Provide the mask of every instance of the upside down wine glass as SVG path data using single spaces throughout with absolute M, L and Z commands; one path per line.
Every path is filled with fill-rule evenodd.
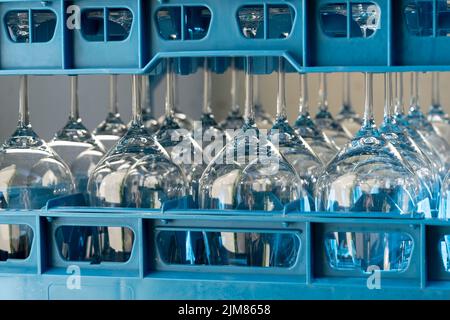
M 297 134 L 309 145 L 324 164 L 326 164 L 336 155 L 339 150 L 334 143 L 332 143 L 328 137 L 317 127 L 310 115 L 309 108 L 307 74 L 300 74 L 299 77 L 300 85 L 299 114 L 293 126 Z
M 138 75 L 133 75 L 132 80 L 132 120 L 126 133 L 98 164 L 90 177 L 88 187 L 91 205 L 95 207 L 122 207 L 145 208 L 160 208 L 165 201 L 185 195 L 185 183 L 184 176 L 179 167 L 172 163 L 166 151 L 154 139 L 145 128 L 142 122 Z
M 160 128 L 155 135 L 155 138 L 162 147 L 167 151 L 173 162 L 181 167 L 186 177 L 189 187 L 189 193 L 193 198 L 195 204 L 198 200 L 198 182 L 204 169 L 202 148 L 193 138 L 190 130 L 181 127 L 174 117 L 174 79 L 175 73 L 173 67 L 173 60 L 169 57 L 166 61 L 166 88 L 165 111 L 165 116 Z
M 78 76 L 70 76 L 71 92 L 70 112 L 68 121 L 63 128 L 56 133 L 49 145 L 67 164 L 70 168 L 75 181 L 76 191 L 82 193 L 87 194 L 87 182 L 90 174 L 105 153 L 105 148 L 96 138 L 84 125 L 79 115 Z
M 439 72 L 432 72 L 432 102 L 429 110 L 428 117 L 428 121 L 430 121 L 438 135 L 448 142 L 450 139 L 450 118 L 448 114 L 444 112 L 442 107 L 440 98 L 439 81 Z
M 350 137 L 344 130 L 340 124 L 336 121 L 334 119 L 328 109 L 327 86 L 327 75 L 323 73 L 320 76 L 319 103 L 319 110 L 315 118 L 316 124 L 339 149 L 343 148 L 349 141 Z
M 446 172 L 450 167 L 450 146 L 449 142 L 440 137 L 436 132 L 431 124 L 422 112 L 419 101 L 419 72 L 415 72 L 411 74 L 411 99 L 409 112 L 407 116 L 408 121 L 418 132 L 426 140 L 430 142 L 430 143 L 436 151 L 442 162 L 445 166 Z
M 358 114 L 354 110 L 351 103 L 351 92 L 350 88 L 351 84 L 350 82 L 351 78 L 351 73 L 343 73 L 343 98 L 342 105 L 341 109 L 339 113 L 336 117 L 336 120 L 342 127 L 350 137 L 353 137 L 360 128 L 362 124 L 362 120 Z
M 393 114 L 392 75 L 389 73 L 385 73 L 385 98 L 384 120 L 380 127 L 379 131 L 384 139 L 392 144 L 406 162 L 410 165 L 420 182 L 420 187 L 417 200 L 417 212 L 422 213 L 428 218 L 437 217 L 438 204 L 440 192 L 440 178 L 438 172 L 435 170 L 430 161 L 417 145 L 397 123 Z
M 245 88 L 246 92 L 245 107 L 245 124 L 234 137 L 231 142 L 226 145 L 207 167 L 200 180 L 200 207 L 204 209 L 237 210 L 263 210 L 267 211 L 282 210 L 285 204 L 298 200 L 298 209 L 302 212 L 312 211 L 312 206 L 306 183 L 298 175 L 293 167 L 255 125 L 253 97 L 253 80 L 251 58 L 247 57 Z M 209 263 L 219 265 L 231 265 L 276 266 L 278 261 L 282 261 L 285 254 L 281 243 L 277 237 L 273 242 L 268 242 L 261 234 L 233 233 L 221 232 L 219 233 L 210 233 L 208 240 L 211 250 Z M 280 248 L 272 250 L 264 250 L 264 248 Z
M 38 210 L 45 206 L 48 200 L 73 193 L 74 189 L 73 179 L 69 168 L 57 154 L 35 133 L 31 127 L 28 106 L 28 76 L 20 76 L 19 119 L 15 132 L 0 146 L 0 204 L 2 209 L 19 210 Z M 30 256 L 33 234 L 32 228 L 24 224 L 0 225 L 0 261 L 5 261 L 9 259 L 25 259 Z
M 16 130 L 2 145 L 0 149 L 0 187 L 3 208 L 24 210 L 39 209 L 46 205 L 47 201 L 53 198 L 71 194 L 74 190 L 74 182 L 69 168 L 65 163 L 34 131 L 31 126 L 28 105 L 28 76 L 20 76 L 19 109 L 19 118 Z
M 351 141 L 327 166 L 317 183 L 316 193 L 319 210 L 329 212 L 364 213 L 394 214 L 398 215 L 415 213 L 417 209 L 416 201 L 420 184 L 415 175 L 401 157 L 397 150 L 381 136 L 375 125 L 373 114 L 373 101 L 372 74 L 366 72 L 365 81 L 366 90 L 364 121 L 360 130 Z M 397 271 L 404 270 L 408 264 L 412 248 L 412 240 L 397 233 L 337 232 L 329 233 L 326 243 L 327 256 L 331 265 L 339 269 L 363 269 L 364 273 L 369 266 L 376 265 L 383 271 Z
M 445 170 L 445 165 L 435 149 L 428 140 L 425 139 L 423 135 L 418 132 L 410 123 L 405 113 L 405 110 L 403 98 L 403 73 L 395 73 L 394 76 L 395 81 L 394 82 L 395 99 L 394 106 L 394 119 L 396 123 L 396 126 L 403 130 L 413 141 L 420 149 L 427 158 L 434 170 L 439 173 L 439 176 L 443 179 L 446 173 Z
M 277 112 L 274 124 L 269 132 L 269 140 L 278 145 L 278 149 L 293 167 L 303 182 L 312 198 L 314 187 L 319 173 L 323 166 L 322 162 L 305 140 L 298 136 L 294 129 L 289 125 L 287 117 L 287 109 L 285 95 L 285 79 L 284 58 L 279 57 L 278 76 Z
M 107 116 L 105 120 L 100 123 L 94 131 L 95 136 L 103 145 L 108 152 L 111 149 L 123 135 L 126 131 L 126 126 L 122 120 L 118 109 L 117 88 L 117 74 L 109 76 L 110 91 L 109 108 Z

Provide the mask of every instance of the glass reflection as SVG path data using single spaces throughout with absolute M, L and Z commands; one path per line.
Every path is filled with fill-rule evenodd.
M 300 247 L 300 240 L 294 233 L 267 233 L 245 232 L 230 232 L 196 231 L 184 230 L 182 231 L 160 231 L 157 237 L 157 246 L 160 257 L 164 263 L 168 264 L 185 265 L 203 265 L 226 266 L 257 267 L 272 267 L 287 268 L 292 267 L 296 263 Z M 192 244 L 188 247 L 186 243 Z

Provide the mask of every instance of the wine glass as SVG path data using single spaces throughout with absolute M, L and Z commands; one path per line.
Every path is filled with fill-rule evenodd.
M 120 114 L 118 109 L 117 88 L 117 75 L 109 75 L 110 91 L 110 97 L 109 110 L 106 119 L 100 123 L 97 127 L 93 132 L 96 138 L 102 143 L 106 150 L 110 150 L 117 142 L 123 135 L 126 131 L 126 126 L 121 119 Z
M 293 126 L 296 132 L 314 151 L 324 164 L 326 164 L 336 155 L 339 150 L 337 146 L 317 127 L 310 115 L 309 108 L 307 74 L 299 74 L 300 85 L 299 114 Z
M 422 212 L 428 218 L 437 216 L 440 191 L 440 178 L 438 172 L 435 170 L 427 156 L 422 152 L 418 146 L 397 123 L 392 112 L 393 103 L 392 86 L 392 75 L 388 72 L 385 76 L 385 98 L 384 120 L 380 127 L 379 131 L 384 139 L 392 144 L 406 162 L 409 164 L 420 181 L 420 188 L 417 201 L 418 205 L 418 212 Z
M 151 98 L 150 77 L 146 75 L 141 77 L 141 88 L 140 93 L 141 91 L 142 114 L 142 120 L 145 128 L 151 133 L 156 133 L 159 128 L 159 123 L 155 118 L 153 114 L 153 109 L 151 105 Z
M 236 58 L 232 57 L 231 60 L 231 67 L 230 65 L 231 72 L 231 93 L 230 91 L 231 99 L 231 108 L 230 112 L 226 118 L 220 123 L 220 127 L 224 130 L 237 130 L 241 128 L 244 124 L 244 119 L 241 113 L 240 108 L 238 101 L 238 90 L 239 86 L 238 81 L 238 71 L 236 67 Z
M 181 127 L 174 117 L 174 75 L 173 60 L 169 58 L 166 61 L 166 89 L 165 116 L 160 128 L 155 134 L 155 138 L 158 142 L 167 152 L 174 163 L 180 166 L 186 176 L 189 186 L 189 193 L 196 204 L 198 200 L 198 181 L 204 169 L 202 153 L 202 149 L 196 140 L 194 140 L 189 130 Z
M 73 193 L 74 187 L 73 178 L 69 168 L 63 161 L 33 130 L 30 121 L 28 106 L 28 76 L 20 76 L 19 119 L 15 132 L 0 146 L 0 182 L 1 208 L 11 210 L 38 210 L 45 206 L 48 200 Z M 31 250 L 31 244 L 28 240 L 33 238 L 33 232 L 31 228 L 23 224 L 10 224 L 1 228 L 0 247 L 3 249 L 2 256 L 6 253 L 7 258 L 27 258 Z
M 365 78 L 366 90 L 364 122 L 360 130 L 352 140 L 337 155 L 326 167 L 318 181 L 316 190 L 318 206 L 322 211 L 335 212 L 380 212 L 404 214 L 415 213 L 417 208 L 416 202 L 419 183 L 417 179 L 396 149 L 382 137 L 375 125 L 373 114 L 373 102 L 372 74 L 366 73 Z
M 216 121 L 212 112 L 211 101 L 211 88 L 212 84 L 211 77 L 211 72 L 208 65 L 208 59 L 204 58 L 203 75 L 204 80 L 203 93 L 203 102 L 201 120 L 201 127 L 194 125 L 193 137 L 197 139 L 201 139 L 202 143 L 203 156 L 206 163 L 209 163 L 214 157 L 218 151 L 220 151 L 227 141 L 225 134 L 221 129 Z
M 257 76 L 255 77 L 254 86 L 255 106 L 254 106 L 256 126 L 261 129 L 270 129 L 273 125 L 273 121 L 271 115 L 265 111 L 262 104 L 259 99 L 259 86 L 260 88 L 259 79 L 261 79 Z
M 442 162 L 445 166 L 446 172 L 450 167 L 450 146 L 448 142 L 437 134 L 433 127 L 426 117 L 422 112 L 419 102 L 419 72 L 415 72 L 411 74 L 411 93 L 410 108 L 407 117 L 408 122 L 417 130 L 419 134 L 423 135 L 424 139 L 430 142 L 430 143 L 436 151 Z
M 450 118 L 448 114 L 444 112 L 440 102 L 439 77 L 439 72 L 432 72 L 432 102 L 429 111 L 428 116 L 428 120 L 433 126 L 438 135 L 447 141 L 450 141 Z
M 169 197 L 164 194 L 164 189 L 170 188 L 172 180 L 162 181 L 166 174 L 171 178 L 177 172 L 179 179 L 173 180 L 175 190 L 179 190 L 179 194 L 175 193 L 177 197 L 183 194 L 179 182 L 184 178 L 182 172 L 170 161 L 167 153 L 145 128 L 142 121 L 141 112 L 139 76 L 133 74 L 132 79 L 132 120 L 125 134 L 97 165 L 90 175 L 88 186 L 91 207 L 140 207 L 159 208 Z M 142 198 L 143 192 L 147 195 Z M 172 194 L 166 190 L 166 194 Z
M 320 76 L 319 103 L 319 110 L 315 118 L 316 125 L 329 137 L 339 149 L 343 148 L 348 142 L 350 138 L 339 123 L 335 121 L 328 109 L 327 88 L 327 75 L 323 73 Z
M 278 149 L 281 153 L 294 168 L 301 179 L 306 182 L 307 189 L 311 196 L 313 195 L 315 183 L 323 166 L 322 162 L 309 145 L 302 137 L 298 136 L 294 129 L 289 125 L 287 117 L 287 109 L 285 95 L 285 80 L 284 57 L 279 57 L 278 76 L 277 112 L 275 122 L 269 132 L 269 140 L 278 145 Z
M 437 152 L 430 142 L 424 138 L 423 134 L 419 134 L 419 132 L 410 124 L 406 115 L 405 114 L 403 98 L 403 73 L 394 73 L 394 79 L 395 77 L 394 86 L 395 95 L 394 110 L 394 118 L 396 122 L 396 126 L 403 130 L 417 145 L 423 153 L 429 160 L 431 164 L 435 171 L 439 173 L 440 177 L 443 178 L 446 172 L 445 169 L 445 165 L 442 160 L 438 155 Z
M 49 142 L 49 146 L 69 165 L 75 180 L 75 184 L 77 192 L 86 194 L 87 190 L 87 182 L 90 174 L 105 153 L 105 148 L 87 128 L 83 124 L 79 114 L 78 81 L 78 76 L 70 76 L 71 92 L 71 104 L 69 117 L 68 121 L 63 128 L 56 133 L 53 139 Z
M 417 209 L 416 201 L 420 184 L 410 167 L 401 157 L 397 150 L 382 137 L 375 125 L 373 114 L 373 74 L 365 73 L 365 109 L 363 125 L 360 130 L 355 136 L 326 167 L 316 186 L 316 194 L 317 206 L 320 211 L 330 212 L 357 213 L 389 213 L 397 215 L 414 214 Z M 366 233 L 360 234 L 356 232 L 333 232 L 327 248 L 329 262 L 339 268 L 356 269 L 370 265 L 377 265 L 382 270 L 400 271 L 408 262 L 409 253 L 412 249 L 412 242 L 396 233 L 389 234 L 383 233 Z M 354 248 L 367 248 L 360 251 Z
M 336 121 L 340 124 L 349 137 L 353 137 L 358 131 L 362 124 L 362 120 L 358 114 L 354 111 L 351 103 L 350 84 L 350 73 L 343 73 L 343 100 L 341 110 L 336 117 Z
M 245 124 L 233 138 L 220 152 L 207 167 L 200 180 L 200 207 L 204 209 L 237 210 L 263 210 L 267 211 L 282 210 L 285 204 L 298 200 L 298 210 L 302 212 L 311 211 L 313 205 L 307 189 L 307 182 L 300 178 L 293 167 L 259 129 L 255 126 L 253 95 L 253 80 L 251 58 L 247 56 L 245 84 L 246 95 L 245 104 Z M 213 234 L 208 238 L 209 244 L 213 246 L 209 260 L 209 264 L 223 264 L 228 265 L 234 263 L 227 257 L 241 254 L 244 258 L 243 264 L 264 266 L 264 262 L 256 258 L 261 255 L 261 249 L 255 250 L 257 243 L 264 241 L 260 234 L 253 234 L 251 239 L 239 233 L 219 232 Z M 234 243 L 237 245 L 226 249 L 218 245 L 225 242 Z M 276 250 L 270 255 L 277 256 L 282 250 Z M 238 251 L 238 247 L 242 249 Z

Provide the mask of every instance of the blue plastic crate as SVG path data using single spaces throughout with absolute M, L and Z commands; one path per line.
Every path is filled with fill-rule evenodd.
M 183 0 L 73 0 L 38 1 L 4 0 L 0 2 L 0 74 L 94 74 L 159 72 L 157 67 L 162 58 L 177 57 L 177 72 L 183 74 L 194 73 L 199 65 L 198 57 L 215 57 L 212 70 L 223 73 L 229 64 L 228 58 L 232 56 L 255 56 L 255 73 L 271 73 L 276 65 L 272 57 L 283 56 L 290 62 L 292 70 L 300 72 L 369 71 L 375 72 L 394 71 L 409 71 L 450 70 L 448 52 L 450 45 L 450 11 L 445 0 L 277 0 L 205 0 L 201 1 Z M 257 33 L 250 37 L 246 37 L 240 27 L 239 12 L 248 7 L 257 8 L 264 19 Z M 355 13 L 361 7 L 364 16 L 376 11 L 376 19 L 368 18 L 372 24 L 364 38 Z M 14 34 L 15 27 L 10 15 L 18 12 L 28 18 L 28 33 L 22 25 L 20 34 Z M 132 19 L 121 22 L 118 13 L 124 13 Z M 289 14 L 285 20 L 279 13 L 288 10 Z M 340 8 L 335 12 L 327 12 L 330 6 Z M 79 12 L 80 20 L 73 20 L 75 12 Z M 79 26 L 74 28 L 74 21 L 79 21 Z M 207 30 L 199 34 L 198 29 Z
M 282 212 L 261 212 L 182 209 L 187 204 L 186 200 L 166 204 L 162 210 L 153 210 L 117 208 L 93 208 L 76 206 L 81 198 L 69 197 L 50 202 L 46 209 L 28 212 L 5 212 L 0 217 L 0 224 L 27 224 L 33 228 L 34 238 L 30 256 L 25 260 L 9 260 L 0 262 L 0 298 L 9 299 L 231 299 L 450 299 L 450 273 L 445 270 L 439 249 L 442 237 L 450 234 L 450 222 L 441 220 L 364 214 L 303 214 L 287 209 Z M 296 255 L 289 264 L 266 267 L 251 267 L 239 265 L 188 265 L 167 262 L 157 242 L 158 237 L 162 232 L 256 232 L 262 234 L 289 235 L 297 239 L 298 245 L 294 251 Z M 329 233 L 338 231 L 367 233 L 390 232 L 407 235 L 412 241 L 409 263 L 401 272 L 381 272 L 380 289 L 368 289 L 367 282 L 371 274 L 359 269 L 335 269 L 327 258 L 324 240 Z M 72 228 L 82 226 L 117 226 L 129 228 L 134 233 L 134 242 L 129 257 L 122 262 L 68 261 L 62 257 L 57 245 L 56 229 L 65 226 Z M 81 275 L 79 289 L 70 286 L 74 270 L 79 270 Z

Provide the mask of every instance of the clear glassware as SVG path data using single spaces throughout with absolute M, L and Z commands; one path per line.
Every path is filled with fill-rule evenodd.
M 254 105 L 255 114 L 255 118 L 256 126 L 261 129 L 270 129 L 273 125 L 273 123 L 272 116 L 264 110 L 263 106 L 260 101 L 259 98 L 259 77 L 255 77 L 254 85 L 255 107 Z
M 106 119 L 100 123 L 97 127 L 93 132 L 96 138 L 102 143 L 106 150 L 106 151 L 110 150 L 125 133 L 127 128 L 122 120 L 118 109 L 117 88 L 117 75 L 109 75 L 110 89 L 110 100 L 108 113 Z
M 142 114 L 142 120 L 145 128 L 152 134 L 156 133 L 160 126 L 153 113 L 153 109 L 151 105 L 151 93 L 150 80 L 149 76 L 145 75 L 141 77 L 141 92 Z
M 319 103 L 319 110 L 315 118 L 316 125 L 326 134 L 328 138 L 332 140 L 336 146 L 340 149 L 344 147 L 349 141 L 350 137 L 344 130 L 340 124 L 336 121 L 334 119 L 328 109 L 327 88 L 327 75 L 323 73 L 320 76 Z
M 28 106 L 28 76 L 21 76 L 20 80 L 19 109 L 19 118 L 17 127 L 13 134 L 0 146 L 0 185 L 1 209 L 14 210 L 38 210 L 45 206 L 48 200 L 73 193 L 74 187 L 73 178 L 69 168 L 63 161 L 33 130 L 30 121 Z M 25 224 L 5 224 L 0 226 L 1 237 L 0 242 L 1 253 L 0 260 L 5 261 L 9 259 L 26 259 L 30 255 L 32 246 L 33 230 Z
M 201 177 L 200 184 L 200 207 L 204 209 L 237 210 L 263 210 L 267 211 L 282 210 L 285 204 L 297 201 L 299 212 L 307 212 L 313 209 L 307 183 L 300 178 L 293 167 L 255 125 L 253 95 L 253 80 L 251 58 L 247 57 L 245 88 L 246 92 L 245 107 L 245 124 L 235 136 L 231 142 L 227 144 L 208 166 Z M 265 249 L 256 246 L 263 240 L 260 234 L 253 235 L 251 241 L 240 233 L 217 232 L 207 237 L 211 248 L 208 264 L 233 264 L 228 259 L 229 255 L 238 256 L 244 265 L 263 266 L 262 260 L 257 258 L 265 255 L 260 251 Z M 280 248 L 271 253 L 274 257 L 285 253 L 281 246 L 280 238 L 276 238 L 269 246 Z M 234 247 L 229 245 L 227 251 L 221 250 L 220 243 L 235 243 Z
M 189 130 L 181 127 L 174 117 L 174 77 L 175 73 L 173 67 L 173 62 L 170 58 L 166 60 L 166 89 L 165 116 L 160 128 L 155 134 L 155 138 L 162 147 L 167 151 L 173 162 L 181 167 L 186 177 L 189 187 L 189 193 L 193 198 L 195 204 L 198 200 L 198 182 L 205 167 L 204 165 L 202 148 L 197 141 L 194 140 Z
M 105 153 L 105 148 L 96 138 L 84 125 L 79 115 L 78 76 L 70 76 L 71 90 L 71 101 L 70 112 L 68 121 L 63 128 L 56 133 L 53 139 L 49 142 L 49 146 L 63 159 L 70 168 L 75 181 L 76 190 L 80 193 L 86 194 L 87 190 L 87 182 L 90 174 Z
M 362 124 L 362 119 L 354 110 L 351 103 L 351 92 L 350 87 L 351 83 L 350 82 L 351 78 L 350 73 L 343 73 L 343 100 L 341 109 L 339 113 L 336 117 L 336 121 L 340 124 L 349 137 L 353 137 L 359 130 Z
M 438 209 L 440 192 L 440 178 L 438 172 L 435 170 L 427 156 L 423 153 L 417 145 L 407 134 L 405 130 L 398 126 L 392 112 L 393 108 L 392 81 L 392 74 L 385 74 L 385 88 L 386 96 L 384 114 L 384 120 L 380 127 L 379 131 L 384 139 L 392 144 L 406 162 L 409 164 L 420 181 L 420 187 L 417 200 L 418 207 L 417 212 L 422 213 L 428 218 L 436 217 L 438 213 Z
M 211 72 L 208 65 L 208 59 L 204 58 L 203 75 L 204 80 L 203 95 L 203 103 L 200 127 L 194 125 L 194 130 L 193 135 L 196 140 L 201 139 L 202 143 L 203 157 L 205 162 L 208 163 L 214 158 L 217 152 L 223 148 L 227 141 L 225 134 L 219 126 L 212 112 L 212 107 L 211 105 L 212 101 L 211 96 L 212 88 Z
M 20 76 L 19 120 L 15 132 L 2 145 L 0 149 L 0 191 L 2 195 L 2 207 L 6 209 L 23 210 L 41 209 L 52 198 L 72 194 L 75 188 L 72 175 L 68 166 L 33 130 L 30 121 L 28 106 L 28 76 Z
M 231 60 L 231 67 L 230 65 L 231 73 L 231 93 L 230 91 L 231 99 L 231 108 L 230 112 L 226 118 L 220 123 L 220 127 L 224 130 L 236 130 L 241 129 L 245 122 L 244 118 L 240 110 L 240 107 L 238 101 L 238 90 L 239 86 L 238 81 L 238 75 L 239 77 L 238 71 L 236 67 L 236 58 L 233 57 Z
M 328 212 L 359 213 L 376 213 L 385 214 L 389 213 L 399 215 L 416 213 L 417 207 L 416 201 L 420 183 L 408 165 L 393 146 L 382 137 L 375 125 L 373 114 L 373 85 L 372 74 L 365 74 L 365 106 L 364 121 L 361 129 L 351 141 L 327 166 L 317 183 L 316 192 L 317 207 L 322 211 Z M 361 237 L 358 232 L 338 232 L 329 233 L 334 237 L 327 247 L 329 263 L 339 269 L 359 269 L 374 265 L 379 266 L 382 271 L 401 271 L 407 263 L 413 246 L 412 242 L 397 232 L 392 234 L 363 232 Z M 366 250 L 370 253 L 369 257 L 365 254 Z
M 135 75 L 132 78 L 132 120 L 126 133 L 98 164 L 91 174 L 88 183 L 88 189 L 91 207 L 142 207 L 159 208 L 164 200 L 168 199 L 157 185 L 165 188 L 171 184 L 169 180 L 158 185 L 165 174 L 173 177 L 174 166 L 168 161 L 169 157 L 167 153 L 145 128 L 142 121 L 140 97 L 139 76 Z M 146 199 L 140 199 L 136 196 L 147 191 Z M 155 172 L 159 173 L 157 177 L 151 178 Z M 136 178 L 135 174 L 141 177 L 141 181 Z M 179 186 L 177 178 L 175 186 Z M 129 183 L 135 183 L 132 188 Z M 180 179 L 184 175 L 180 174 Z M 148 186 L 149 190 L 145 191 Z
M 431 145 L 435 148 L 437 154 L 440 158 L 442 162 L 445 166 L 446 172 L 450 167 L 450 147 L 449 142 L 445 140 L 437 134 L 433 127 L 426 117 L 422 112 L 419 102 L 419 72 L 415 72 L 411 74 L 411 95 L 410 108 L 407 117 L 409 124 L 413 126 L 417 130 L 419 134 L 423 136 L 425 140 L 429 141 Z
M 218 209 L 265 210 L 269 211 L 282 209 L 283 205 L 298 199 L 302 199 L 302 210 L 307 211 L 311 210 L 306 181 L 302 181 L 292 166 L 273 144 L 267 140 L 259 129 L 255 125 L 253 97 L 253 78 L 251 64 L 251 58 L 247 56 L 247 65 L 245 87 L 246 92 L 245 111 L 245 123 L 243 127 L 207 167 L 200 180 L 200 207 L 206 209 Z
M 294 129 L 289 125 L 287 117 L 287 109 L 285 95 L 285 79 L 284 58 L 280 57 L 278 69 L 278 87 L 276 120 L 269 132 L 269 140 L 278 145 L 278 149 L 293 167 L 301 179 L 306 182 L 311 197 L 314 192 L 314 187 L 321 170 L 324 164 L 322 162 L 309 145 L 302 137 L 298 136 Z
M 299 114 L 293 126 L 296 132 L 314 151 L 324 164 L 326 164 L 337 154 L 339 150 L 335 144 L 317 127 L 310 115 L 309 108 L 307 74 L 299 74 L 300 85 Z
M 435 149 L 428 140 L 425 139 L 423 135 L 418 132 L 409 122 L 407 117 L 405 113 L 405 109 L 403 99 L 403 73 L 394 73 L 395 80 L 394 83 L 395 99 L 394 106 L 394 118 L 396 122 L 396 126 L 403 130 L 417 145 L 423 153 L 429 160 L 431 164 L 435 171 L 439 173 L 440 177 L 443 178 L 445 174 L 445 165 L 440 158 L 437 153 Z
M 418 194 L 419 183 L 409 166 L 403 159 L 395 148 L 383 138 L 374 123 L 373 110 L 373 101 L 372 74 L 366 74 L 366 96 L 364 120 L 362 128 L 346 147 L 340 151 L 336 157 L 327 166 L 318 181 L 316 189 L 318 206 L 321 211 L 334 212 L 372 212 L 406 214 L 416 213 L 417 207 L 416 199 Z
M 450 118 L 448 114 L 444 111 L 442 107 L 440 98 L 439 79 L 439 72 L 432 72 L 432 102 L 429 110 L 428 117 L 428 121 L 430 121 L 438 135 L 447 141 L 450 141 Z

